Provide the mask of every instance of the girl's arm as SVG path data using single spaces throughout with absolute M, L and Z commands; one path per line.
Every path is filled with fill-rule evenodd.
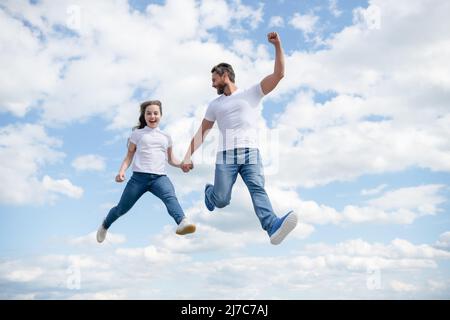
M 168 163 L 173 166 L 179 168 L 181 168 L 181 162 L 174 156 L 172 147 L 168 147 L 167 151 L 168 159 Z
M 122 163 L 118 173 L 115 179 L 116 182 L 123 182 L 125 179 L 125 173 L 132 161 L 135 153 L 136 151 L 136 145 L 130 141 L 126 157 L 125 158 Z

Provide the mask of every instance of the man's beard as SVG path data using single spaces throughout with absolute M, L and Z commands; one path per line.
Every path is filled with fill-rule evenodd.
M 219 95 L 223 94 L 225 89 L 227 85 L 221 85 L 223 86 L 219 86 L 215 89 L 217 89 L 217 94 Z

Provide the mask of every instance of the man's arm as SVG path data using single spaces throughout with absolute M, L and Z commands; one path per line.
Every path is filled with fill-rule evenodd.
M 284 77 L 285 65 L 284 57 L 284 53 L 279 35 L 275 32 L 268 33 L 268 41 L 274 45 L 275 49 L 275 57 L 274 72 L 266 77 L 262 80 L 260 86 L 265 96 L 272 91 L 276 87 L 280 80 Z
M 191 158 L 195 151 L 200 147 L 209 131 L 213 126 L 214 122 L 204 119 L 203 120 L 199 128 L 196 133 L 192 139 L 189 147 L 183 160 L 181 164 L 181 167 L 184 172 L 188 172 L 192 162 Z

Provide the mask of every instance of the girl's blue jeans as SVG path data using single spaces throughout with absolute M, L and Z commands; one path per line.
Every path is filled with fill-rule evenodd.
M 103 225 L 107 230 L 115 220 L 129 211 L 141 196 L 148 191 L 155 195 L 163 201 L 166 207 L 168 212 L 178 225 L 184 217 L 184 213 L 180 205 L 176 196 L 174 187 L 169 178 L 165 175 L 152 174 L 148 173 L 133 172 L 132 176 L 128 182 L 124 190 L 120 200 L 117 206 L 112 208 L 109 212 L 103 223 Z

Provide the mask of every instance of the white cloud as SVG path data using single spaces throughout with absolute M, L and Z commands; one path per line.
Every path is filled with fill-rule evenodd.
M 128 292 L 124 289 L 117 289 L 115 290 L 110 290 L 100 291 L 92 293 L 82 294 L 77 293 L 69 297 L 68 299 L 73 300 L 126 300 L 128 297 Z
M 436 283 L 438 278 L 434 276 L 440 259 L 450 259 L 450 253 L 425 244 L 415 245 L 403 239 L 397 239 L 387 244 L 366 242 L 360 239 L 349 240 L 335 244 L 316 243 L 305 246 L 287 254 L 270 256 L 271 250 L 279 252 L 279 248 L 267 246 L 263 255 L 243 256 L 237 247 L 232 254 L 216 249 L 214 259 L 192 253 L 186 254 L 191 243 L 183 244 L 188 238 L 178 236 L 179 244 L 167 245 L 162 241 L 144 247 L 128 248 L 107 247 L 90 255 L 55 255 L 3 262 L 0 266 L 0 277 L 4 282 L 2 297 L 17 296 L 16 284 L 27 279 L 27 291 L 22 291 L 19 295 L 42 299 L 58 298 L 65 299 L 141 298 L 205 298 L 214 299 L 223 298 L 244 299 L 336 297 L 347 298 L 356 295 L 369 298 L 398 297 L 399 293 L 413 294 L 417 297 L 428 297 L 431 290 L 446 295 L 446 287 L 438 286 L 427 289 L 420 284 L 423 279 Z M 76 266 L 80 276 L 80 289 L 76 291 L 67 289 L 66 283 L 73 274 L 66 271 Z M 367 270 L 377 270 L 381 281 L 379 290 L 371 290 L 366 283 L 372 275 Z M 32 270 L 27 273 L 35 276 L 19 276 L 20 272 L 13 277 L 8 270 Z M 162 230 L 161 239 L 166 236 L 167 230 Z M 432 272 L 429 277 L 425 276 L 428 271 Z
M 13 270 L 5 274 L 5 278 L 10 281 L 19 282 L 29 282 L 34 280 L 43 274 L 43 270 L 40 268 L 36 267 L 32 267 L 30 268 L 14 270 Z
M 381 8 L 376 5 L 370 5 L 366 8 L 358 8 L 353 11 L 353 21 L 355 24 L 368 29 L 381 29 Z
M 438 213 L 442 210 L 440 207 L 445 199 L 438 194 L 443 190 L 444 186 L 440 185 L 430 185 L 397 189 L 383 194 L 378 198 L 367 200 L 368 206 L 360 206 L 349 204 L 339 211 L 332 207 L 321 204 L 314 201 L 306 201 L 300 198 L 297 192 L 272 185 L 267 190 L 273 205 L 277 209 L 281 212 L 286 212 L 292 209 L 298 213 L 300 221 L 308 226 L 309 224 L 316 225 L 333 224 L 340 225 L 366 223 L 411 224 L 418 218 L 424 215 L 433 215 Z M 303 236 L 308 236 L 313 230 L 312 228 L 309 233 L 303 234 Z
M 431 291 L 440 291 L 447 290 L 449 286 L 449 282 L 448 280 L 440 281 L 433 280 L 429 280 L 428 279 L 427 284 Z
M 308 254 L 313 254 L 322 255 L 337 262 L 351 261 L 364 263 L 360 267 L 394 268 L 434 268 L 437 266 L 433 261 L 437 259 L 450 259 L 450 253 L 443 250 L 437 249 L 430 245 L 415 245 L 404 239 L 394 239 L 390 244 L 386 245 L 379 243 L 372 244 L 360 239 L 355 239 L 332 245 L 317 243 L 319 244 L 306 245 L 304 251 Z M 352 263 L 348 265 L 357 266 Z
M 268 193 L 279 216 L 292 208 L 298 211 L 301 223 L 286 241 L 287 248 L 294 246 L 299 252 L 285 253 L 270 245 L 254 214 L 245 186 L 236 184 L 231 207 L 212 213 L 207 213 L 201 201 L 186 211 L 198 224 L 198 233 L 185 237 L 175 236 L 173 226 L 164 228 L 147 246 L 134 248 L 116 247 L 124 242 L 110 234 L 113 246 L 95 247 L 102 250 L 92 255 L 58 256 L 0 265 L 0 276 L 4 284 L 2 298 L 17 294 L 17 283 L 26 280 L 29 292 L 16 297 L 51 298 L 302 298 L 391 297 L 392 293 L 382 289 L 374 292 L 367 289 L 367 269 L 377 267 L 382 271 L 382 281 L 405 293 L 413 293 L 420 297 L 429 297 L 418 282 L 434 271 L 446 272 L 438 260 L 449 258 L 447 232 L 434 245 L 416 244 L 404 239 L 396 239 L 387 244 L 373 243 L 358 239 L 330 245 L 324 244 L 297 247 L 297 240 L 309 237 L 316 224 L 377 223 L 412 223 L 419 215 L 440 213 L 442 186 L 432 185 L 391 190 L 361 205 L 348 205 L 342 210 L 300 198 L 295 188 L 299 186 L 317 186 L 336 181 L 349 181 L 362 175 L 398 171 L 411 167 L 421 167 L 436 171 L 449 171 L 450 116 L 448 112 L 448 91 L 450 83 L 448 64 L 448 2 L 433 2 L 373 0 L 371 8 L 380 8 L 380 24 L 366 8 L 355 11 L 355 24 L 328 38 L 326 49 L 310 53 L 295 51 L 287 57 L 287 75 L 270 99 L 276 99 L 286 94 L 296 93 L 274 123 L 280 131 L 280 168 L 290 168 L 268 178 Z M 111 129 L 129 128 L 136 123 L 139 100 L 145 97 L 161 98 L 165 107 L 164 120 L 181 153 L 204 113 L 206 102 L 216 94 L 210 87 L 210 67 L 223 59 L 235 66 L 240 87 L 255 82 L 274 67 L 266 47 L 251 43 L 241 34 L 234 51 L 217 42 L 211 29 L 233 27 L 231 31 L 255 28 L 262 22 L 262 9 L 221 1 L 169 1 L 164 5 L 150 5 L 144 14 L 129 10 L 128 1 L 106 2 L 81 2 L 82 22 L 78 37 L 67 38 L 51 30 L 55 23 L 66 24 L 68 2 L 41 1 L 36 3 L 9 1 L 5 6 L 32 23 L 49 41 L 41 43 L 37 34 L 1 10 L 2 40 L 13 45 L 1 52 L 3 86 L 1 109 L 22 116 L 33 107 L 41 109 L 47 125 L 86 119 L 99 114 L 111 121 Z M 0 132 L 0 162 L 6 173 L 0 200 L 7 203 L 47 202 L 57 190 L 74 197 L 81 191 L 69 181 L 40 176 L 42 166 L 64 158 L 57 150 L 61 142 L 48 136 L 41 125 L 3 127 Z M 173 177 L 181 194 L 202 190 L 205 181 L 213 180 L 213 164 L 199 164 L 192 175 L 184 175 L 178 169 Z M 66 290 L 67 266 L 78 265 L 82 276 L 80 292 Z M 300 16 L 293 23 L 307 34 L 317 32 L 318 16 Z M 95 241 L 95 232 L 72 240 L 72 244 L 90 244 Z M 264 255 L 245 256 L 250 246 L 263 247 Z M 448 298 L 448 289 L 436 285 L 439 278 L 431 274 L 429 280 Z M 324 103 L 317 103 L 317 94 L 332 93 L 333 98 Z M 381 186 L 366 192 L 372 196 L 385 190 Z M 145 92 L 139 97 L 132 97 L 137 85 Z M 29 75 L 21 66 L 39 71 Z M 17 74 L 16 82 L 8 83 L 11 74 Z M 216 14 L 217 10 L 228 13 L 227 18 Z M 32 104 L 42 98 L 42 106 Z M 368 120 L 373 115 L 381 121 Z
M 361 191 L 361 195 L 366 196 L 370 195 L 374 195 L 378 194 L 388 186 L 387 184 L 383 184 L 376 187 L 377 188 L 369 189 L 364 189 Z
M 84 192 L 82 188 L 74 185 L 67 179 L 60 179 L 56 180 L 46 175 L 43 178 L 42 182 L 44 189 L 51 192 L 58 193 L 65 195 L 72 198 L 81 198 Z
M 202 21 L 202 25 L 207 29 L 210 29 L 216 27 L 220 27 L 224 29 L 227 28 L 231 20 L 230 9 L 226 1 L 224 0 L 209 0 L 200 2 L 200 13 Z
M 437 206 L 445 202 L 447 200 L 442 196 L 438 194 L 446 185 L 424 185 L 424 186 L 401 188 L 391 192 L 387 192 L 380 197 L 379 198 L 368 201 L 368 204 L 375 207 L 387 210 L 394 209 L 416 209 L 421 214 L 434 214 L 438 211 Z
M 372 222 L 409 224 L 419 217 L 426 215 L 433 215 L 443 210 L 438 207 L 447 200 L 439 194 L 444 189 L 445 185 L 425 185 L 414 187 L 402 188 L 384 193 L 381 197 L 373 199 L 367 201 L 369 207 L 358 207 L 350 205 L 344 208 L 343 213 L 345 218 L 352 222 Z
M 196 225 L 197 227 L 196 234 L 190 237 L 183 237 L 177 236 L 171 228 L 165 228 L 162 233 L 154 237 L 156 243 L 160 246 L 174 252 L 187 253 L 204 252 L 212 252 L 220 250 L 225 250 L 223 251 L 241 249 L 249 245 L 259 243 L 264 243 L 268 244 L 268 238 L 263 231 L 258 230 L 240 231 L 225 231 L 213 226 L 209 226 L 195 220 Z M 233 219 L 229 219 L 228 223 L 232 223 Z
M 243 55 L 249 56 L 253 54 L 255 50 L 254 47 L 253 42 L 250 40 L 234 40 L 233 43 L 233 48 L 238 54 Z
M 0 76 L 0 111 L 8 111 L 12 113 L 16 116 L 24 116 L 30 109 L 31 105 L 36 105 L 36 100 L 44 98 L 44 93 L 53 89 L 57 81 L 57 74 L 60 63 L 54 63 L 42 47 L 38 39 L 39 34 L 26 27 L 19 19 L 14 19 L 6 13 L 2 6 L 0 9 L 0 29 L 4 31 L 0 34 L 0 43 L 9 45 L 2 45 L 0 52 L 0 68 L 3 72 Z
M 140 259 L 144 259 L 147 263 L 165 265 L 169 265 L 174 263 L 185 262 L 191 260 L 187 255 L 179 254 L 173 252 L 164 248 L 152 246 L 154 245 L 151 245 L 144 248 L 120 248 L 115 251 L 120 256 L 124 256 L 132 259 L 136 258 Z
M 450 231 L 449 231 L 442 233 L 439 237 L 439 238 L 437 242 L 436 241 L 436 246 L 440 248 L 449 249 L 450 249 Z
M 75 237 L 68 239 L 68 243 L 72 245 L 88 246 L 99 246 L 99 245 L 96 239 L 96 231 L 94 231 L 86 235 L 78 237 Z M 116 245 L 121 244 L 126 242 L 126 236 L 109 232 L 108 233 L 104 243 L 101 245 Z
M 256 29 L 263 20 L 263 5 L 259 4 L 258 8 L 242 4 L 240 0 L 233 1 L 215 0 L 202 0 L 199 6 L 201 26 L 207 30 L 214 28 L 219 27 L 230 32 L 246 32 L 246 26 L 248 26 L 252 29 Z
M 264 4 L 260 3 L 257 9 L 253 7 L 241 4 L 241 0 L 237 0 L 234 2 L 233 11 L 234 11 L 232 15 L 233 17 L 238 23 L 243 20 L 248 20 L 249 25 L 253 30 L 257 28 L 263 19 L 263 5 Z M 235 31 L 243 31 L 240 27 L 239 29 L 235 29 Z
M 316 24 L 319 19 L 319 17 L 315 15 L 311 14 L 307 14 L 303 15 L 297 12 L 293 16 L 289 22 L 289 24 L 293 26 L 293 27 L 302 31 L 306 34 L 314 33 Z
M 329 4 L 328 7 L 329 11 L 334 15 L 332 16 L 339 17 L 342 13 L 342 12 L 338 7 L 338 5 L 337 0 L 329 0 Z
M 376 30 L 363 30 L 358 23 L 343 30 L 327 40 L 328 49 L 310 53 L 295 51 L 287 57 L 288 72 L 279 87 L 269 99 L 307 87 L 312 89 L 309 93 L 302 92 L 289 102 L 285 113 L 275 123 L 281 134 L 280 167 L 293 168 L 295 174 L 282 173 L 279 180 L 289 186 L 316 186 L 338 180 L 347 181 L 364 174 L 398 171 L 411 166 L 417 166 L 439 170 L 449 170 L 449 144 L 448 140 L 450 117 L 445 113 L 446 87 L 450 82 L 444 66 L 447 49 L 445 33 L 437 34 L 431 32 L 435 23 L 439 29 L 447 30 L 446 19 L 441 18 L 446 5 L 438 2 L 433 6 L 423 7 L 419 2 L 395 4 L 382 1 L 374 1 L 373 5 L 380 8 L 383 20 L 382 27 Z M 46 90 L 46 96 L 41 107 L 46 122 L 62 122 L 88 118 L 99 113 L 110 119 L 112 129 L 129 128 L 136 123 L 139 98 L 132 97 L 137 86 L 144 90 L 144 96 L 161 98 L 166 107 L 163 124 L 184 120 L 197 126 L 202 115 L 199 111 L 214 95 L 214 90 L 204 91 L 210 87 L 209 71 L 211 66 L 222 60 L 231 62 L 237 71 L 239 85 L 245 86 L 258 80 L 273 68 L 273 62 L 264 46 L 250 45 L 249 39 L 239 38 L 236 49 L 246 55 L 236 54 L 215 41 L 210 28 L 261 22 L 262 7 L 245 6 L 241 2 L 205 1 L 198 3 L 191 1 L 169 1 L 164 5 L 150 5 L 144 14 L 129 11 L 126 2 L 119 2 L 113 7 L 106 2 L 82 3 L 82 36 L 57 40 L 55 34 L 50 32 L 52 23 L 66 23 L 67 15 L 61 14 L 66 11 L 68 3 L 55 5 L 45 2 L 34 5 L 13 2 L 7 3 L 10 10 L 33 22 L 51 41 L 40 52 L 47 53 L 50 61 L 64 61 L 64 76 Z M 314 92 L 336 92 L 336 97 L 324 104 L 314 103 Z M 222 20 L 211 14 L 219 9 L 240 13 L 232 16 L 235 21 Z M 309 31 L 317 23 L 316 19 L 298 14 L 302 27 Z M 413 29 L 422 36 L 398 38 L 398 29 Z M 372 122 L 364 120 L 372 115 L 379 115 L 390 121 Z M 151 38 L 151 42 L 138 41 L 130 35 Z M 178 21 L 192 22 L 180 30 Z M 195 109 L 195 120 L 184 117 Z M 40 15 L 49 17 L 46 25 L 41 22 Z M 417 30 L 417 18 L 426 27 Z M 99 18 L 93 19 L 99 11 L 105 12 Z M 312 130 L 306 134 L 299 134 L 299 130 Z M 432 19 L 424 19 L 426 10 Z M 58 74 L 62 67 L 58 65 L 54 73 Z M 120 26 L 110 21 L 121 21 Z M 347 143 L 342 147 L 342 136 Z M 381 56 L 375 52 L 387 52 Z M 25 28 L 21 23 L 16 28 Z
M 61 141 L 52 137 L 48 136 L 45 130 L 41 125 L 27 124 L 16 124 L 0 128 L 0 164 L 3 169 L 3 182 L 0 188 L 0 201 L 4 203 L 21 204 L 41 204 L 54 201 L 57 193 L 63 194 L 70 197 L 78 198 L 82 195 L 83 191 L 80 187 L 74 186 L 68 179 L 54 179 L 45 174 L 43 178 L 39 178 L 39 173 L 45 165 L 52 164 L 61 160 L 65 155 L 56 149 L 61 145 Z
M 446 69 L 445 57 L 449 49 L 448 38 L 449 23 L 442 13 L 448 9 L 448 5 L 437 1 L 430 6 L 418 1 L 397 2 L 373 1 L 373 5 L 380 7 L 382 20 L 380 28 L 362 28 L 359 24 L 347 27 L 327 40 L 327 48 L 311 53 L 296 52 L 287 57 L 287 73 L 274 95 L 280 96 L 288 92 L 294 92 L 298 95 L 288 103 L 286 110 L 274 123 L 280 131 L 280 167 L 293 169 L 288 172 L 281 172 L 280 180 L 292 185 L 315 186 L 335 181 L 349 181 L 361 175 L 400 171 L 412 167 L 428 168 L 434 171 L 449 171 L 449 154 L 450 116 L 446 107 L 450 85 L 450 71 Z M 332 93 L 327 102 L 317 103 L 319 94 Z M 410 30 L 406 35 L 398 30 Z M 310 89 L 299 91 L 298 87 L 305 87 Z M 434 30 L 443 30 L 439 34 Z
M 423 186 L 406 188 L 390 191 L 383 194 L 379 198 L 368 200 L 368 202 L 373 201 L 373 205 L 365 206 L 347 205 L 340 212 L 332 207 L 310 201 L 302 200 L 294 190 L 279 188 L 268 182 L 267 191 L 276 215 L 281 216 L 291 210 L 296 211 L 300 222 L 285 242 L 289 243 L 308 238 L 315 230 L 315 225 L 322 225 L 331 224 L 345 227 L 349 224 L 410 224 L 420 217 L 425 214 L 434 214 L 440 211 L 441 198 L 437 194 L 442 191 L 442 186 Z M 268 244 L 269 240 L 267 233 L 262 229 L 254 211 L 248 190 L 239 177 L 233 189 L 231 204 L 225 208 L 215 210 L 212 214 L 205 209 L 202 199 L 189 208 L 185 210 L 186 215 L 197 225 L 197 232 L 189 237 L 180 237 L 174 234 L 174 227 L 166 227 L 161 234 L 154 237 L 154 241 L 160 246 L 175 252 L 204 252 L 220 250 L 235 250 L 253 245 Z M 408 244 L 398 241 L 394 241 L 397 250 L 412 255 L 427 255 L 446 254 L 442 251 L 435 251 L 430 248 L 422 248 L 420 253 L 414 252 Z M 387 206 L 383 203 L 384 198 L 392 199 L 391 205 Z M 409 197 L 411 192 L 422 201 L 418 202 Z M 422 208 L 434 208 L 423 212 Z M 373 248 L 367 252 L 374 252 Z M 404 189 L 410 191 L 403 193 Z
M 101 171 L 105 170 L 106 165 L 105 163 L 105 159 L 102 157 L 98 155 L 88 154 L 90 155 L 85 155 L 77 157 L 77 158 L 72 161 L 72 165 L 76 170 L 81 171 Z
M 269 28 L 274 27 L 284 27 L 284 20 L 282 16 L 272 16 L 270 19 L 269 24 Z
M 83 254 L 81 255 L 69 255 L 64 257 L 64 258 L 68 263 L 70 267 L 85 268 L 104 268 L 107 267 L 103 265 L 100 259 L 99 259 L 94 256 L 86 255 L 87 254 Z
M 417 290 L 417 287 L 411 284 L 404 282 L 396 280 L 394 280 L 390 282 L 390 286 L 394 291 L 399 292 L 413 292 Z
M 236 32 L 257 27 L 262 22 L 263 6 L 254 7 L 242 4 L 239 0 L 229 3 L 222 1 L 204 1 L 199 4 L 195 1 L 168 0 L 164 5 L 150 4 L 144 13 L 129 10 L 128 1 L 118 1 L 113 4 L 107 1 L 90 2 L 84 1 L 78 3 L 80 14 L 80 28 L 73 30 L 78 36 L 69 37 L 54 31 L 53 26 L 66 26 L 71 17 L 67 10 L 73 5 L 70 1 L 54 3 L 42 1 L 35 4 L 11 2 L 7 4 L 6 21 L 14 21 L 13 16 L 18 16 L 31 23 L 47 41 L 42 43 L 36 35 L 28 36 L 48 63 L 33 64 L 33 70 L 42 65 L 41 77 L 45 75 L 48 85 L 31 90 L 32 94 L 28 100 L 42 99 L 39 108 L 43 110 L 43 119 L 49 124 L 82 120 L 95 115 L 101 115 L 112 121 L 113 128 L 131 127 L 137 121 L 130 115 L 125 122 L 121 117 L 125 114 L 136 113 L 139 99 L 160 98 L 167 107 L 164 114 L 169 119 L 182 117 L 194 108 L 207 102 L 215 92 L 210 89 L 210 97 L 204 94 L 206 88 L 210 88 L 210 67 L 222 60 L 232 62 L 238 71 L 241 63 L 239 58 L 215 42 L 208 30 L 215 27 L 222 27 Z M 28 50 L 19 41 L 17 46 L 12 46 L 10 55 L 17 64 L 10 64 L 8 68 L 13 68 L 9 74 L 14 74 L 14 68 L 19 69 L 22 60 L 36 61 L 36 50 Z M 16 89 L 8 90 L 9 94 L 19 97 L 29 90 L 24 79 Z M 7 34 L 18 34 L 29 31 L 24 24 L 16 22 Z M 10 104 L 8 111 L 24 114 L 31 106 L 17 108 Z M 133 97 L 137 87 L 146 91 L 142 97 Z M 46 23 L 42 23 L 41 16 L 46 18 Z M 33 81 L 33 83 L 47 83 L 43 81 Z M 5 83 L 9 83 L 10 79 L 4 78 Z M 172 66 L 184 66 L 179 69 Z M 261 53 L 263 49 L 256 48 Z
M 323 185 L 335 180 L 348 181 L 364 174 L 399 171 L 412 166 L 417 166 L 446 171 L 450 169 L 449 141 L 443 138 L 450 134 L 450 115 L 442 116 L 430 121 L 434 127 L 416 122 L 416 127 L 403 122 L 403 114 L 398 115 L 398 120 L 380 121 L 368 121 L 364 119 L 371 114 L 377 114 L 372 108 L 372 104 L 358 97 L 338 96 L 323 104 L 315 104 L 310 93 L 300 93 L 294 101 L 288 104 L 286 112 L 281 115 L 277 122 L 280 135 L 280 167 L 292 169 L 288 171 L 280 171 L 280 180 L 287 184 L 310 186 Z M 422 127 L 418 132 L 417 126 Z

